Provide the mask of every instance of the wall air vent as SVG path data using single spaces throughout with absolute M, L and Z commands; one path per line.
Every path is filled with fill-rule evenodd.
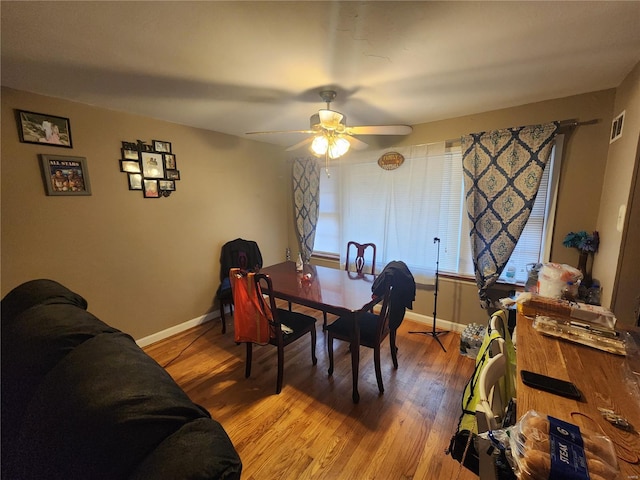
M 624 111 L 614 118 L 612 122 L 612 126 L 610 138 L 610 144 L 622 137 L 623 125 L 625 115 L 625 111 Z

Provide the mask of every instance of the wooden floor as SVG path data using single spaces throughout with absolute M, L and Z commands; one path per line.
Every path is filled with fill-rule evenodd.
M 398 371 L 394 370 L 386 340 L 382 354 L 382 369 L 385 392 L 379 396 L 375 377 L 372 350 L 361 347 L 361 363 L 359 380 L 360 404 L 352 404 L 351 362 L 347 343 L 335 341 L 335 369 L 332 377 L 327 377 L 328 359 L 321 313 L 301 308 L 302 312 L 318 317 L 317 366 L 312 366 L 309 339 L 301 339 L 285 349 L 284 385 L 281 394 L 275 395 L 277 352 L 272 346 L 254 346 L 252 377 L 244 379 L 245 345 L 236 345 L 233 339 L 233 319 L 228 318 L 227 334 L 222 336 L 219 319 L 212 321 L 145 348 L 146 352 L 163 366 L 195 402 L 205 407 L 223 426 L 229 435 L 243 462 L 243 479 L 355 479 L 428 479 L 469 480 L 478 478 L 444 452 L 456 427 L 460 411 L 461 393 L 473 369 L 473 360 L 459 354 L 459 334 L 449 333 L 439 336 L 447 352 L 430 335 L 408 334 L 410 330 L 424 331 L 430 328 L 406 319 L 398 331 Z

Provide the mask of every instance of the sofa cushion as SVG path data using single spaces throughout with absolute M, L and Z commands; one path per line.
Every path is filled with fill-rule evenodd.
M 103 333 L 115 333 L 120 331 L 105 324 L 85 310 L 79 307 L 72 301 L 70 304 L 41 304 L 30 307 L 15 316 L 11 322 L 2 322 L 1 347 L 2 354 L 0 406 L 2 429 L 2 458 L 11 457 L 18 428 L 23 420 L 24 412 L 34 393 L 49 372 L 67 355 L 85 341 Z M 29 302 L 22 302 L 23 306 Z
M 225 480 L 240 479 L 242 465 L 239 457 L 226 433 L 223 428 L 217 421 L 203 418 L 196 420 L 185 425 L 161 443 L 144 461 L 129 480 L 181 480 L 185 479 L 194 480 L 203 480 L 214 479 Z
M 119 330 L 109 326 L 85 310 L 73 305 L 58 304 L 48 305 L 44 304 L 32 307 L 18 315 L 11 324 L 2 324 L 2 368 L 25 381 L 37 382 L 63 358 L 80 344 L 102 333 L 117 333 Z
M 49 373 L 37 390 L 27 409 L 19 435 L 16 450 L 21 470 L 18 478 L 25 479 L 47 478 L 74 479 L 105 479 L 114 480 L 127 478 L 142 461 L 166 438 L 194 419 L 209 418 L 208 412 L 194 404 L 163 368 L 143 352 L 128 335 L 121 333 L 103 333 L 85 341 L 64 357 Z
M 59 303 L 73 305 L 86 310 L 87 306 L 86 300 L 81 296 L 70 290 L 66 287 L 55 281 L 46 279 L 39 279 L 26 282 L 16 287 L 5 296 L 1 302 L 2 322 L 3 326 L 13 321 L 15 317 L 33 306 L 43 304 L 52 304 Z

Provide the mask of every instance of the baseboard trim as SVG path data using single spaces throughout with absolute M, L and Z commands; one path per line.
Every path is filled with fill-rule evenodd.
M 212 320 L 220 318 L 217 312 L 211 312 L 207 314 L 187 321 L 156 333 L 140 339 L 135 342 L 142 348 L 177 334 L 194 327 L 205 323 Z M 440 330 L 451 331 L 459 333 L 464 330 L 465 325 L 436 318 L 436 328 Z M 406 311 L 405 317 L 411 320 L 429 327 L 430 331 L 433 326 L 433 318 L 410 311 Z
M 156 333 L 137 340 L 136 341 L 139 347 L 143 348 L 157 342 L 199 325 L 203 324 L 214 319 L 219 318 L 219 314 L 215 312 L 212 312 L 195 318 Z
M 436 328 L 439 330 L 456 332 L 457 333 L 461 333 L 464 329 L 466 325 L 461 324 L 449 321 L 436 318 Z M 431 331 L 433 327 L 433 317 L 430 317 L 407 310 L 405 314 L 405 318 L 406 318 L 429 327 L 429 331 Z

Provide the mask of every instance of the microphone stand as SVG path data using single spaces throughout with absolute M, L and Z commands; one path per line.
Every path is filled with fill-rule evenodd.
M 418 334 L 429 335 L 433 337 L 440 345 L 445 352 L 447 351 L 438 337 L 438 335 L 443 335 L 449 332 L 447 331 L 436 331 L 436 322 L 437 300 L 438 293 L 439 271 L 439 255 L 440 239 L 437 237 L 435 237 L 433 242 L 438 244 L 437 251 L 437 256 L 435 276 L 434 302 L 433 321 L 432 331 L 411 331 L 408 333 Z

